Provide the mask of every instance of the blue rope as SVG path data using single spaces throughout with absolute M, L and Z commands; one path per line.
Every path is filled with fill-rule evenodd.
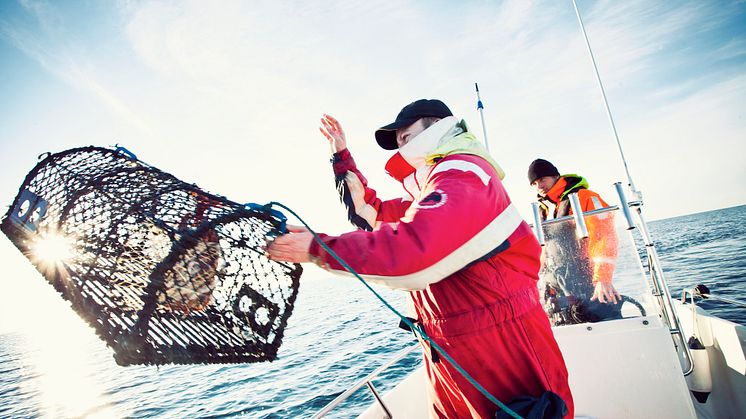
M 422 327 L 416 325 L 406 317 L 401 314 L 382 297 L 351 267 L 321 240 L 317 233 L 311 229 L 309 225 L 296 213 L 288 207 L 280 203 L 272 201 L 264 207 L 278 206 L 287 211 L 299 220 L 308 230 L 313 236 L 315 241 L 346 269 L 349 272 L 353 275 L 381 301 L 387 308 L 393 312 L 410 328 L 415 331 L 444 357 L 479 391 L 492 402 L 509 415 L 516 419 L 524 419 L 492 395 L 463 369 L 449 354 L 438 345 L 427 335 Z

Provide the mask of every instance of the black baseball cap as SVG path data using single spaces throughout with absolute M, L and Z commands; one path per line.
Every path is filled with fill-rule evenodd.
M 449 108 L 441 101 L 436 99 L 420 99 L 405 106 L 398 114 L 395 121 L 378 129 L 375 133 L 376 140 L 381 147 L 387 150 L 394 150 L 398 148 L 396 137 L 396 130 L 411 125 L 423 117 L 433 117 L 444 118 L 453 115 Z

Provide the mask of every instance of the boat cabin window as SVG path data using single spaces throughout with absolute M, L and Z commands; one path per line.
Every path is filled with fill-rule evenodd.
M 635 242 L 623 221 L 624 217 L 616 206 L 587 212 L 584 217 L 588 237 L 581 238 L 572 215 L 542 222 L 545 243 L 542 249 L 542 266 L 540 272 L 539 291 L 543 306 L 553 326 L 562 326 L 582 323 L 606 321 L 646 315 L 654 306 Z M 610 290 L 609 284 L 621 295 L 621 303 L 601 302 L 595 295 L 598 288 Z

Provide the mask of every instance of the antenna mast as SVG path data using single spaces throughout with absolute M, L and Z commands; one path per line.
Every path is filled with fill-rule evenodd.
M 478 101 L 477 102 L 477 107 L 479 111 L 483 132 L 484 141 L 487 152 L 489 153 L 489 143 L 487 138 L 487 134 L 484 117 L 483 112 L 484 107 L 481 99 L 478 85 L 475 81 L 475 87 Z
M 636 199 L 641 200 L 641 192 L 637 190 L 632 179 L 616 128 L 610 109 L 605 92 L 594 57 L 586 32 L 580 13 L 575 0 L 572 0 L 573 4 L 585 41 L 593 66 L 597 81 L 600 89 L 604 104 L 613 133 L 617 143 L 627 177 L 629 186 L 632 193 Z

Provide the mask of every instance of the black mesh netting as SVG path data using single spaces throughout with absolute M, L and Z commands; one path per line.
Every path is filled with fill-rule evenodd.
M 283 232 L 285 220 L 281 213 L 259 206 L 244 206 L 205 192 L 170 175 L 139 161 L 125 150 L 84 147 L 47 156 L 27 176 L 9 211 L 2 220 L 2 230 L 112 349 L 118 364 L 213 363 L 255 362 L 275 359 L 297 295 L 301 266 L 270 261 L 261 250 L 267 237 Z

